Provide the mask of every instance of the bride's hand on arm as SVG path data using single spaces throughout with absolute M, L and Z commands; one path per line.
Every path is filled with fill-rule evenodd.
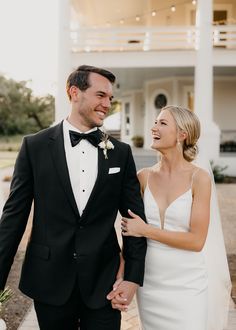
M 131 217 L 131 218 L 122 217 L 121 222 L 121 227 L 122 235 L 125 236 L 129 236 L 140 237 L 145 236 L 146 232 L 146 228 L 148 225 L 137 215 L 130 210 L 128 210 L 128 212 Z

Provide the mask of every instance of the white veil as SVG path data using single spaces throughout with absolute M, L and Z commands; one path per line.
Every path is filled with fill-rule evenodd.
M 231 289 L 231 283 L 223 235 L 217 197 L 216 188 L 213 175 L 209 161 L 202 156 L 198 156 L 194 163 L 198 166 L 205 169 L 211 176 L 212 180 L 211 209 L 210 221 L 207 238 L 203 251 L 206 259 L 206 263 L 208 274 L 208 279 L 209 283 L 208 288 L 208 325 L 207 330 L 222 330 L 226 328 L 227 324 Z

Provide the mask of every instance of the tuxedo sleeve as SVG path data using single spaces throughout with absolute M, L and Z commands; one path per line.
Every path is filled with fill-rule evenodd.
M 122 216 L 129 217 L 128 210 L 129 209 L 133 212 L 141 217 L 146 222 L 144 211 L 143 201 L 142 200 L 140 190 L 140 185 L 136 173 L 136 169 L 130 146 L 128 146 L 128 153 L 122 191 L 120 202 L 120 207 L 119 209 Z M 134 282 L 142 286 L 143 282 L 144 273 L 144 269 L 146 250 L 146 238 L 140 237 L 123 237 L 123 256 L 125 260 L 125 266 L 124 279 L 128 281 Z
M 26 227 L 27 222 L 31 207 L 33 196 L 33 184 L 32 173 L 29 159 L 28 159 L 26 139 L 24 139 L 22 146 L 17 158 L 14 171 L 8 199 L 4 207 L 0 223 L 0 289 L 3 289 L 4 287 L 18 247 Z

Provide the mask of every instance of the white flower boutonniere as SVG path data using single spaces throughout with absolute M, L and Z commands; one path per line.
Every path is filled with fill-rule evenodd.
M 107 134 L 104 134 L 103 139 L 98 145 L 102 150 L 103 148 L 103 153 L 105 157 L 105 159 L 108 159 L 107 152 L 109 150 L 114 149 L 114 145 L 113 144 L 109 139 Z

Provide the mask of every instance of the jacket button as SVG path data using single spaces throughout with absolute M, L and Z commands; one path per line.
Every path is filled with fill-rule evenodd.
M 76 259 L 77 259 L 77 253 L 75 251 L 73 254 L 73 258 Z

